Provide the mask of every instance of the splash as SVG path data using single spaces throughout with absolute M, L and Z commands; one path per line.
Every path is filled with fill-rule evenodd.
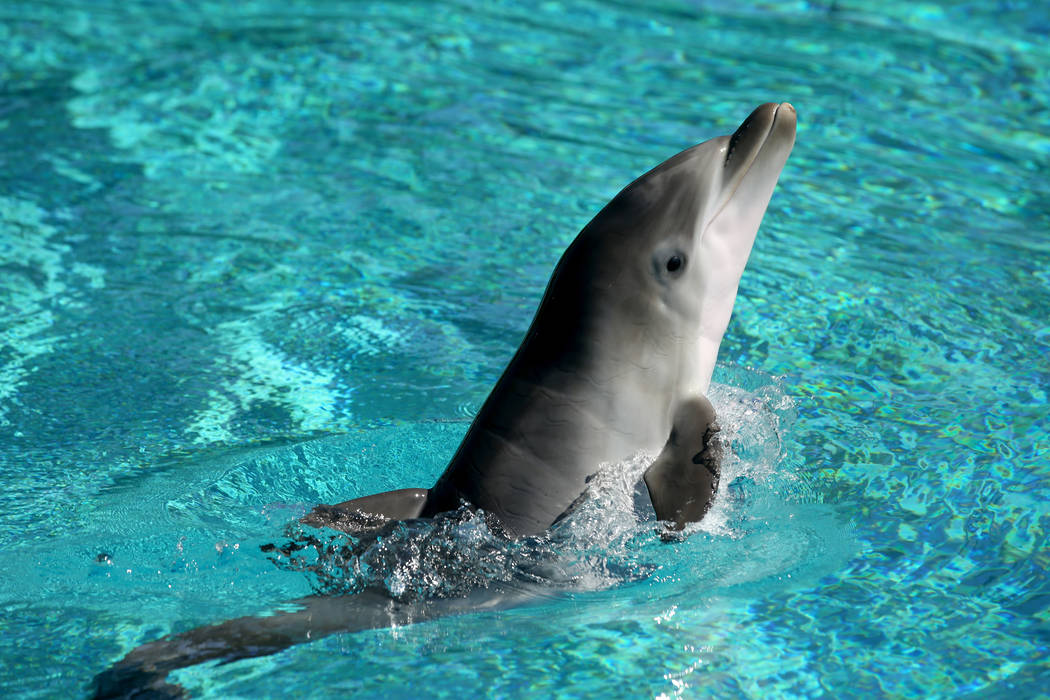
M 524 584 L 554 591 L 596 591 L 647 579 L 665 564 L 668 556 L 659 536 L 665 528 L 656 521 L 641 477 L 655 456 L 640 452 L 621 462 L 601 465 L 571 513 L 540 536 L 511 540 L 501 535 L 483 512 L 466 507 L 435 518 L 393 522 L 374 530 L 352 534 L 307 528 L 297 522 L 286 529 L 287 543 L 262 547 L 279 568 L 306 573 L 315 592 L 324 595 L 359 593 L 367 589 L 383 591 L 393 599 L 404 602 L 425 599 L 463 597 L 477 590 L 505 584 Z M 705 519 L 687 528 L 682 539 L 703 532 L 706 542 L 740 538 L 743 501 L 735 495 L 739 481 L 762 482 L 771 479 L 783 452 L 782 432 L 791 418 L 791 402 L 769 378 L 755 389 L 718 386 L 711 391 L 718 408 L 726 448 L 723 465 L 723 488 Z

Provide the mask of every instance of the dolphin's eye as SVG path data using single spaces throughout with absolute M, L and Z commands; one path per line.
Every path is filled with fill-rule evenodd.
M 660 246 L 653 253 L 651 258 L 652 274 L 663 283 L 673 283 L 681 277 L 688 263 L 688 256 L 680 247 Z

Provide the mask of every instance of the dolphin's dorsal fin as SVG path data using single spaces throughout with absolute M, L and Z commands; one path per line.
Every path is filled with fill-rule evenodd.
M 670 530 L 682 530 L 687 523 L 700 521 L 708 510 L 718 486 L 722 449 L 717 437 L 718 428 L 713 407 L 705 397 L 700 396 L 684 400 L 676 410 L 672 430 L 664 449 L 643 475 L 658 520 L 670 522 Z
M 426 502 L 429 491 L 425 489 L 411 488 L 390 491 L 350 500 L 333 505 L 319 505 L 301 519 L 303 523 L 316 527 L 326 527 L 351 533 L 373 530 L 392 520 L 406 520 L 420 517 Z

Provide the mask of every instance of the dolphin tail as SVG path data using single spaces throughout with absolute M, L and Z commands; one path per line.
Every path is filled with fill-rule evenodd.
M 314 596 L 294 601 L 301 609 L 291 612 L 284 612 L 266 617 L 242 617 L 214 625 L 197 628 L 141 645 L 129 652 L 121 661 L 94 677 L 95 699 L 110 698 L 168 698 L 185 697 L 185 690 L 166 681 L 167 674 L 176 669 L 218 659 L 225 663 L 240 659 L 272 654 L 297 643 L 324 636 L 341 630 L 367 627 L 367 618 L 358 625 L 349 623 L 348 612 L 360 612 L 360 605 L 337 607 L 338 598 L 328 599 Z
M 700 521 L 709 509 L 718 486 L 722 448 L 717 436 L 719 429 L 712 404 L 706 397 L 700 396 L 683 401 L 676 411 L 670 436 L 663 450 L 643 476 L 658 519 L 669 523 L 668 531 L 681 531 L 687 523 Z
M 334 634 L 403 626 L 445 616 L 489 610 L 501 610 L 537 597 L 531 589 L 513 584 L 495 584 L 471 592 L 465 596 L 439 599 L 394 600 L 385 591 L 369 589 L 345 596 L 310 596 L 291 602 L 299 609 L 257 617 L 248 616 L 194 629 L 144 644 L 132 650 L 122 660 L 94 677 L 93 686 L 95 700 L 114 698 L 186 698 L 186 689 L 166 681 L 167 674 L 173 670 L 215 660 L 225 663 L 277 653 L 296 644 L 312 641 Z

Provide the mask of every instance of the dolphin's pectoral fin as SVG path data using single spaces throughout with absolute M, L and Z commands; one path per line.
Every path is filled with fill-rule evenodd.
M 426 503 L 429 491 L 425 489 L 400 489 L 363 497 L 332 505 L 318 505 L 300 520 L 305 524 L 317 527 L 326 527 L 351 533 L 373 530 L 392 520 L 406 520 L 420 517 Z
M 590 496 L 589 490 L 585 490 L 559 515 L 555 519 L 552 524 L 553 527 L 573 514 L 575 510 L 588 500 L 589 500 Z M 586 479 L 586 482 L 590 482 L 594 475 Z
M 643 475 L 658 520 L 669 522 L 668 530 L 682 530 L 687 523 L 700 521 L 709 509 L 718 485 L 722 450 L 717 434 L 719 430 L 712 404 L 703 396 L 685 400 L 676 411 L 670 436 L 662 452 Z

